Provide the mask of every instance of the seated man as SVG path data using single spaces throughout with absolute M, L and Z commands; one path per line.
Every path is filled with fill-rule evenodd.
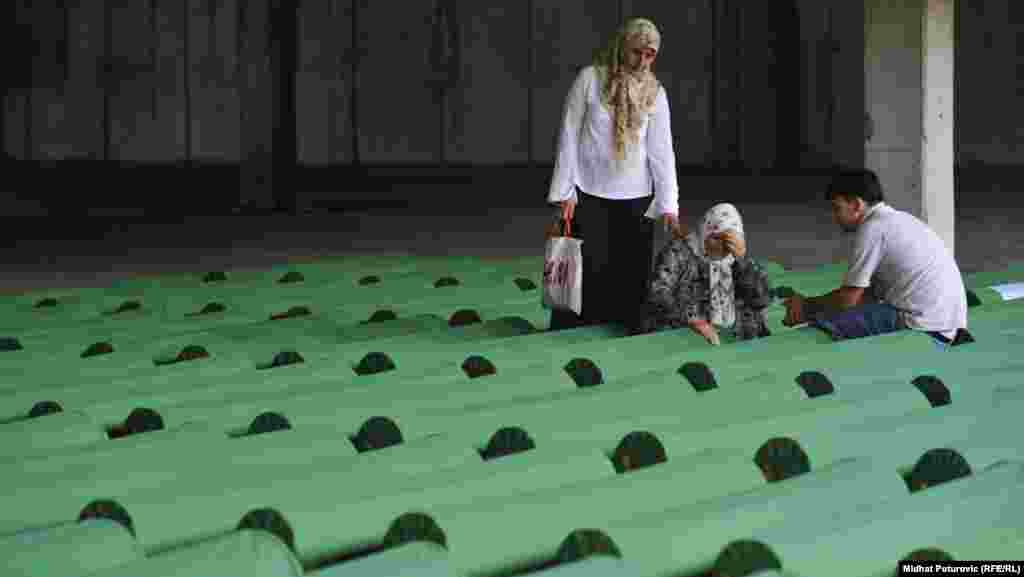
M 926 332 L 941 343 L 956 345 L 974 340 L 967 331 L 967 312 L 966 291 L 960 271 L 951 252 L 933 230 L 911 214 L 893 209 L 884 203 L 878 176 L 867 170 L 840 172 L 833 178 L 828 191 L 834 220 L 844 232 L 853 235 L 848 271 L 841 287 L 825 295 L 809 298 L 796 294 L 785 300 L 787 314 L 784 324 L 788 326 L 809 322 L 830 332 L 835 340 L 864 337 L 908 328 Z

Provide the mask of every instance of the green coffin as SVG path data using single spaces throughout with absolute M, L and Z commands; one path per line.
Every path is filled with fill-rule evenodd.
M 109 519 L 87 519 L 81 522 L 67 523 L 44 529 L 24 531 L 13 535 L 0 536 L 0 555 L 5 569 L 4 575 L 11 577 L 49 577 L 55 575 L 83 575 L 112 568 L 142 559 L 144 555 L 131 534 L 123 525 Z
M 836 462 L 807 474 L 742 492 L 651 513 L 639 514 L 629 518 L 595 527 L 607 535 L 625 558 L 638 566 L 640 575 L 647 577 L 697 574 L 710 568 L 724 545 L 732 540 L 743 538 L 759 530 L 789 523 L 796 523 L 818 511 L 830 514 L 902 497 L 908 494 L 907 486 L 896 472 L 885 468 L 865 457 L 857 457 Z
M 1024 511 L 1024 466 L 1019 462 L 1009 462 L 952 482 L 897 499 L 875 502 L 837 516 L 821 516 L 801 522 L 755 532 L 752 537 L 770 547 L 786 567 L 807 575 L 831 575 L 837 577 L 856 577 L 892 575 L 894 563 L 911 550 L 932 545 L 937 539 L 949 542 L 973 539 L 977 533 L 996 527 L 1015 528 L 1019 533 Z M 1006 550 L 1000 558 L 1019 556 L 1019 551 Z
M 193 545 L 92 574 L 90 577 L 192 577 L 199 575 L 206 577 L 301 577 L 303 573 L 302 566 L 283 542 L 277 537 L 265 531 L 244 529 L 224 535 Z

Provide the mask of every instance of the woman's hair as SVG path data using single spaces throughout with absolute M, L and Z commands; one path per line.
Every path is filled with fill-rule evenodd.
M 871 169 L 858 169 L 840 168 L 833 175 L 828 186 L 826 193 L 827 200 L 831 201 L 837 196 L 841 196 L 847 199 L 861 198 L 869 205 L 873 205 L 885 200 L 880 182 L 876 174 Z

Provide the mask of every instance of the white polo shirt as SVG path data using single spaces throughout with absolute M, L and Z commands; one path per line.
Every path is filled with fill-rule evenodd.
M 646 214 L 650 219 L 666 212 L 678 214 L 678 188 L 675 157 L 671 132 L 671 121 L 667 96 L 663 87 L 659 85 L 655 111 L 642 122 L 638 146 L 627 143 L 626 155 L 627 165 L 621 172 L 614 171 L 609 161 L 614 157 L 612 134 L 614 126 L 613 114 L 601 101 L 601 89 L 595 67 L 591 65 L 584 68 L 577 76 L 567 97 L 560 131 L 554 172 L 547 201 L 553 203 L 576 198 L 575 186 L 588 194 L 609 199 L 634 199 L 651 195 L 653 185 L 654 199 Z
M 957 329 L 967 328 L 967 310 L 966 293 L 961 273 L 952 254 L 936 233 L 923 222 L 911 214 L 896 210 L 883 203 L 879 203 L 868 209 L 865 220 L 858 228 L 853 239 L 844 285 L 865 288 L 873 284 L 879 289 L 877 293 L 884 301 L 900 310 L 902 318 L 908 328 L 924 331 L 936 331 L 951 339 L 955 337 Z

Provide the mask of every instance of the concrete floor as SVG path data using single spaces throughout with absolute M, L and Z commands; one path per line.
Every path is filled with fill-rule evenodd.
M 171 222 L 137 218 L 87 217 L 71 222 L 38 216 L 0 218 L 10 242 L 0 247 L 0 292 L 9 294 L 45 287 L 105 286 L 124 276 L 165 272 L 203 272 L 216 269 L 266 267 L 290 259 L 342 253 L 404 251 L 429 255 L 464 254 L 497 257 L 543 254 L 543 230 L 552 212 L 545 206 L 492 209 L 462 202 L 458 208 L 383 209 L 359 213 L 325 213 L 300 216 L 199 216 Z M 794 203 L 735 202 L 745 221 L 751 254 L 797 269 L 833 262 L 844 256 L 844 243 L 823 202 Z M 956 256 L 964 273 L 998 269 L 1010 262 L 1024 261 L 1024 230 L 1021 211 L 1012 195 L 999 195 L 1009 202 L 970 203 L 971 195 L 963 195 L 956 225 Z M 694 222 L 715 200 L 683 199 L 681 209 L 690 222 Z

